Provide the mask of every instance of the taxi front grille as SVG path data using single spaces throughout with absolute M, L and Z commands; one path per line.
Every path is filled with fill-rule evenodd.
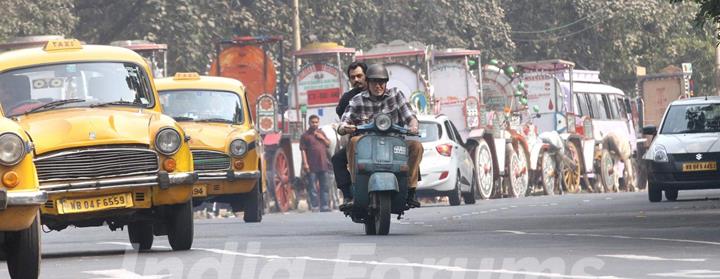
M 159 170 L 158 155 L 153 151 L 148 149 L 115 147 L 108 148 L 66 150 L 46 156 L 38 157 L 35 162 L 39 179 L 42 182 L 62 180 L 76 180 L 106 178 L 144 174 L 154 174 Z
M 228 170 L 230 167 L 230 158 L 227 154 L 219 152 L 214 151 L 200 150 L 193 150 L 192 152 L 195 171 L 213 171 Z

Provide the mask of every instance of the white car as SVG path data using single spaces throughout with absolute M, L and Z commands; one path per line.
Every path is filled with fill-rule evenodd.
M 696 97 L 673 101 L 666 110 L 665 115 L 659 127 L 651 126 L 644 126 L 643 134 L 655 136 L 650 147 L 643 157 L 648 170 L 648 197 L 651 202 L 658 202 L 662 200 L 663 190 L 668 201 L 675 201 L 678 197 L 678 190 L 713 189 L 720 189 L 720 172 L 718 172 L 718 161 L 720 161 L 720 109 L 720 97 Z
M 418 115 L 420 140 L 424 148 L 423 158 L 420 167 L 421 180 L 417 188 L 417 195 L 421 197 L 436 196 L 448 196 L 450 205 L 459 205 L 463 199 L 466 204 L 475 204 L 476 197 L 479 192 L 474 177 L 474 165 L 470 153 L 466 150 L 463 139 L 451 121 L 444 115 L 432 116 Z

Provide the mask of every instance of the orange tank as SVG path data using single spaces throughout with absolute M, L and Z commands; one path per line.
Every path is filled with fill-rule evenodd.
M 246 87 L 246 93 L 248 101 L 251 107 L 253 118 L 256 118 L 256 101 L 258 97 L 264 94 L 269 94 L 274 96 L 277 82 L 277 74 L 272 57 L 268 56 L 262 48 L 255 46 L 233 46 L 223 49 L 219 56 L 220 60 L 221 72 L 219 76 L 234 78 L 241 81 Z M 215 59 L 211 65 L 209 75 L 218 76 L 217 69 L 217 62 Z

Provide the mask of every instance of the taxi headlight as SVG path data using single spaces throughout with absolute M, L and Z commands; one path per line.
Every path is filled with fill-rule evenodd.
M 23 159 L 26 154 L 25 145 L 24 141 L 17 134 L 11 133 L 7 133 L 0 135 L 0 164 L 7 166 L 12 166 L 17 164 Z
M 239 157 L 245 155 L 248 149 L 247 143 L 244 140 L 240 139 L 236 139 L 231 142 L 230 147 L 230 152 L 232 156 Z
M 375 119 L 375 124 L 380 131 L 387 131 L 392 125 L 392 121 L 390 117 L 386 114 L 379 114 Z
M 166 128 L 161 130 L 157 133 L 155 141 L 156 149 L 161 153 L 165 155 L 171 155 L 175 153 L 179 150 L 181 143 L 181 138 L 179 133 L 175 130 L 171 128 Z
M 668 157 L 666 149 L 662 146 L 659 145 L 655 147 L 653 153 L 653 160 L 656 162 L 668 162 Z

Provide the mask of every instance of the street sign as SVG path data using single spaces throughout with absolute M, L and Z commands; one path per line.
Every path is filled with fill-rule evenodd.
M 692 63 L 682 63 L 682 69 L 683 73 L 688 74 L 692 74 Z

